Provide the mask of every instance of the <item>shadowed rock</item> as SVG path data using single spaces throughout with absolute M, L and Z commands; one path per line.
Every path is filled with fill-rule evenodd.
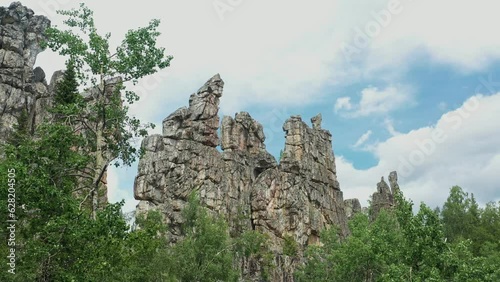
M 348 199 L 344 200 L 345 211 L 347 219 L 351 219 L 354 215 L 360 212 L 362 212 L 362 208 L 360 203 L 358 199 L 356 198 L 352 198 L 354 199 Z
M 390 173 L 389 178 L 390 187 L 384 180 L 383 176 L 380 181 L 377 185 L 377 191 L 372 195 L 372 199 L 370 215 L 370 219 L 373 220 L 375 219 L 382 209 L 389 209 L 393 208 L 395 204 L 394 197 L 394 193 L 399 190 L 399 186 L 397 182 L 397 173 L 394 171 Z

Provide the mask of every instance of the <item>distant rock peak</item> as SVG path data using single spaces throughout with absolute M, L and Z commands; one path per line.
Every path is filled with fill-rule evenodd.
M 377 184 L 377 191 L 372 195 L 371 210 L 370 217 L 373 221 L 375 219 L 382 209 L 390 209 L 394 207 L 395 203 L 394 196 L 397 191 L 399 191 L 399 186 L 397 182 L 397 173 L 398 172 L 394 171 L 389 174 L 389 180 L 390 186 L 385 182 L 384 177 L 381 177 L 381 181 Z

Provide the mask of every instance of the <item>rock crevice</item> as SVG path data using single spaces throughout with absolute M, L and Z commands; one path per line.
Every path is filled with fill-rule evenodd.
M 309 127 L 299 116 L 292 116 L 284 123 L 285 145 L 280 163 L 266 150 L 263 127 L 246 112 L 237 113 L 234 117 L 224 116 L 220 125 L 220 139 L 217 133 L 219 126 L 218 108 L 224 84 L 219 75 L 215 75 L 195 93 L 190 96 L 188 107 L 178 109 L 163 121 L 163 134 L 148 136 L 142 143 L 146 153 L 140 161 L 134 187 L 135 198 L 139 200 L 138 213 L 152 208 L 162 212 L 171 233 L 170 239 L 175 242 L 180 238 L 181 210 L 186 206 L 188 197 L 193 191 L 198 194 L 203 205 L 215 213 L 223 215 L 228 221 L 232 234 L 251 229 L 261 231 L 269 236 L 277 267 L 273 274 L 273 281 L 291 281 L 293 270 L 298 261 L 284 256 L 283 251 L 284 238 L 290 235 L 297 243 L 301 253 L 308 244 L 318 243 L 320 230 L 335 224 L 340 227 L 341 237 L 348 234 L 343 197 L 337 179 L 331 134 L 326 130 L 321 129 L 321 115 L 312 118 L 313 128 Z M 216 149 L 219 144 L 222 151 Z

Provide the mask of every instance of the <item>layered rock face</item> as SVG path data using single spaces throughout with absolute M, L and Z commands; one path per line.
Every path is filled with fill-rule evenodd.
M 181 235 L 179 227 L 182 222 L 181 210 L 186 206 L 188 197 L 193 192 L 197 192 L 203 205 L 213 212 L 225 216 L 233 234 L 246 230 L 257 230 L 268 235 L 271 240 L 271 250 L 275 255 L 276 268 L 271 275 L 273 281 L 292 281 L 292 271 L 300 260 L 282 255 L 284 239 L 288 235 L 297 241 L 300 253 L 307 244 L 317 243 L 322 229 L 335 224 L 340 227 L 342 237 L 348 234 L 343 198 L 337 179 L 330 132 L 321 129 L 321 115 L 313 118 L 313 129 L 304 123 L 299 116 L 293 116 L 286 121 L 283 127 L 286 137 L 285 147 L 279 165 L 271 154 L 267 152 L 264 144 L 265 138 L 262 125 L 245 112 L 236 113 L 235 117 L 224 116 L 220 128 L 220 139 L 217 133 L 219 126 L 218 107 L 224 84 L 219 75 L 215 75 L 189 99 L 189 107 L 180 108 L 163 121 L 163 135 L 151 135 L 142 141 L 146 153 L 140 161 L 134 188 L 135 197 L 139 200 L 138 213 L 150 209 L 156 209 L 162 212 L 169 227 L 172 242 L 178 240 Z M 259 265 L 251 269 L 243 262 L 243 273 L 246 278 L 258 278 Z M 220 144 L 221 152 L 216 148 Z
M 40 109 L 44 103 L 43 99 L 47 94 L 49 87 L 45 80 L 45 74 L 41 68 L 33 69 L 37 55 L 43 50 L 40 46 L 41 41 L 45 39 L 43 34 L 46 28 L 50 27 L 50 21 L 46 18 L 42 16 L 36 16 L 33 11 L 23 6 L 18 2 L 14 2 L 8 7 L 0 7 L 0 138 L 0 142 L 4 142 L 23 111 L 30 114 L 31 123 L 36 117 L 36 108 Z

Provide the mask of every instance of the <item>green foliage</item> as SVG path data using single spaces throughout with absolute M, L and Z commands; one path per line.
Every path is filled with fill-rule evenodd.
M 268 237 L 254 230 L 250 230 L 243 232 L 240 236 L 235 239 L 235 245 L 234 249 L 237 255 L 242 255 L 248 258 L 254 256 L 259 256 L 263 255 L 263 251 L 265 252 L 268 246 Z
M 24 139 L 29 138 L 30 138 L 30 131 L 29 124 L 30 126 L 28 110 L 24 109 L 23 109 L 20 114 L 20 115 L 17 120 L 17 125 L 16 123 L 13 127 L 13 131 L 7 139 L 7 143 L 8 143 L 14 146 L 18 146 L 22 143 Z M 4 151 L 4 148 L 0 148 L 0 153 Z
M 274 267 L 273 262 L 274 256 L 269 247 L 269 237 L 255 230 L 246 230 L 233 239 L 233 250 L 235 259 L 243 259 L 249 261 L 259 261 L 261 268 L 262 280 L 267 281 L 270 272 Z
M 136 81 L 143 77 L 154 73 L 158 70 L 169 66 L 172 56 L 165 56 L 165 49 L 156 47 L 157 38 L 160 34 L 157 30 L 160 20 L 152 20 L 148 26 L 128 31 L 122 42 L 112 54 L 108 41 L 112 34 L 99 35 L 93 17 L 93 12 L 82 3 L 79 9 L 74 9 L 67 11 L 57 11 L 68 18 L 63 22 L 71 29 L 65 30 L 60 30 L 56 28 L 49 28 L 46 32 L 50 39 L 44 45 L 65 56 L 69 56 L 75 63 L 80 79 L 92 82 L 93 75 L 103 74 L 108 77 L 121 76 L 125 80 L 131 80 Z M 82 39 L 81 34 L 82 32 L 86 37 Z
M 392 245 L 401 245 L 403 239 L 400 233 L 396 232 L 397 222 L 393 215 L 389 214 L 385 211 L 381 211 L 376 221 L 371 224 L 368 217 L 363 214 L 358 214 L 348 223 L 352 233 L 344 242 L 340 242 L 337 230 L 333 229 L 323 232 L 321 238 L 324 245 L 321 247 L 316 246 L 307 251 L 307 256 L 308 260 L 306 265 L 298 274 L 299 281 L 372 281 L 381 273 L 387 270 L 387 267 L 398 263 L 401 256 L 401 249 L 392 247 Z
M 62 81 L 58 84 L 55 107 L 48 110 L 56 115 L 56 120 L 51 123 L 42 123 L 32 135 L 28 131 L 27 112 L 23 113 L 14 134 L 16 138 L 2 148 L 6 158 L 0 162 L 0 181 L 7 184 L 7 170 L 15 170 L 16 188 L 16 217 L 17 221 L 16 240 L 16 275 L 12 276 L 5 271 L 0 274 L 0 281 L 162 281 L 154 275 L 160 271 L 149 273 L 148 268 L 154 269 L 153 263 L 157 263 L 162 249 L 166 248 L 165 232 L 156 214 L 152 214 L 146 219 L 138 218 L 138 223 L 144 227 L 130 232 L 121 212 L 122 203 L 110 204 L 96 212 L 95 218 L 91 219 L 89 210 L 82 207 L 81 199 L 77 199 L 74 194 L 79 189 L 79 183 L 85 180 L 85 171 L 94 160 L 93 156 L 88 154 L 92 143 L 88 141 L 88 132 L 80 133 L 77 125 L 83 118 L 92 119 L 81 115 L 86 110 L 81 98 L 77 91 L 78 86 L 70 63 Z M 1 206 L 1 217 L 7 218 L 6 204 Z M 0 189 L 1 198 L 7 199 L 7 189 Z M 4 239 L 9 234 L 2 228 L 0 234 Z M 8 251 L 3 243 L 0 249 L 4 254 Z
M 199 201 L 193 194 L 190 198 L 188 206 L 184 210 L 184 217 L 185 221 L 182 226 L 182 230 L 185 238 L 175 244 L 168 252 L 168 261 L 167 265 L 169 275 L 176 281 L 236 281 L 238 276 L 236 271 L 233 270 L 233 257 L 232 246 L 228 231 L 226 222 L 222 219 L 209 214 L 207 210 L 200 207 Z
M 293 237 L 289 235 L 285 235 L 283 239 L 283 253 L 284 255 L 294 257 L 298 255 L 298 244 Z
M 60 277 L 60 272 L 67 267 L 58 264 L 58 260 L 64 260 L 64 256 L 73 255 L 67 253 L 67 242 L 76 243 L 69 238 L 75 236 L 73 228 L 80 227 L 81 221 L 85 219 L 85 215 L 79 211 L 77 201 L 71 194 L 77 178 L 69 172 L 77 170 L 85 165 L 85 158 L 70 149 L 79 139 L 72 134 L 71 128 L 58 124 L 42 126 L 37 134 L 36 139 L 25 138 L 17 147 L 6 145 L 7 159 L 0 164 L 3 182 L 5 175 L 2 173 L 8 169 L 16 169 L 16 184 L 19 189 L 16 194 L 17 203 L 22 203 L 23 207 L 17 207 L 16 214 L 18 221 L 19 231 L 17 239 L 22 247 L 18 251 L 19 259 L 17 267 L 19 273 L 16 277 L 22 281 L 34 281 L 36 277 L 46 278 Z M 6 194 L 1 196 L 7 198 Z
M 128 107 L 124 105 L 119 92 L 123 91 L 125 100 L 130 104 L 140 99 L 133 91 L 126 91 L 124 82 L 131 81 L 135 84 L 140 78 L 154 73 L 169 66 L 173 56 L 165 56 L 165 49 L 156 46 L 156 42 L 160 34 L 157 30 L 159 24 L 159 20 L 152 20 L 148 26 L 128 31 L 120 45 L 112 52 L 109 45 L 110 34 L 100 35 L 93 18 L 93 12 L 82 3 L 79 8 L 67 11 L 57 11 L 67 19 L 62 22 L 69 28 L 64 31 L 55 27 L 46 30 L 48 39 L 43 45 L 64 56 L 69 57 L 66 77 L 78 77 L 78 84 L 85 86 L 93 98 L 85 104 L 85 111 L 80 112 L 86 116 L 83 124 L 88 132 L 87 138 L 95 138 L 97 153 L 101 149 L 109 153 L 109 157 L 102 161 L 96 160 L 98 169 L 102 168 L 114 159 L 116 165 L 121 163 L 128 165 L 135 161 L 140 152 L 130 143 L 134 137 L 145 137 L 148 128 L 152 128 L 153 124 L 143 124 L 137 119 L 128 115 Z M 67 78 L 59 87 L 57 99 L 65 103 L 73 102 L 76 80 Z M 112 94 L 106 93 L 111 87 L 115 89 Z M 112 77 L 120 77 L 120 80 L 113 80 Z
M 400 192 L 395 195 L 396 203 L 396 209 L 390 212 L 382 211 L 376 219 L 371 223 L 366 215 L 358 214 L 348 223 L 352 234 L 341 243 L 334 229 L 323 232 L 321 238 L 323 246 L 310 246 L 306 252 L 307 263 L 299 269 L 296 274 L 297 281 L 498 281 L 499 271 L 495 266 L 500 260 L 500 252 L 494 251 L 479 257 L 474 255 L 471 241 L 456 240 L 456 242 L 447 242 L 445 235 L 446 228 L 439 217 L 438 210 L 433 210 L 422 203 L 417 214 L 412 213 L 412 202 L 405 199 Z M 481 214 L 481 210 L 472 208 L 472 213 Z M 452 192 L 452 196 L 461 195 L 458 190 Z M 493 243 L 488 247 L 494 249 L 499 246 Z M 470 207 L 476 206 L 475 201 L 470 200 Z M 449 206 L 442 211 L 450 210 Z M 454 209 L 463 212 L 461 208 Z M 455 214 L 448 214 L 449 218 Z
M 464 192 L 461 187 L 455 186 L 450 189 L 450 194 L 442 209 L 441 214 L 445 228 L 445 234 L 449 241 L 456 242 L 464 239 L 468 239 L 473 232 L 479 221 L 479 217 L 478 206 L 473 195 L 469 196 L 468 193 Z
M 109 42 L 111 34 L 100 34 L 95 24 L 92 11 L 82 3 L 78 9 L 57 12 L 66 18 L 63 22 L 67 27 L 65 31 L 54 27 L 46 29 L 47 41 L 42 45 L 68 58 L 67 70 L 63 82 L 59 84 L 56 94 L 56 101 L 58 105 L 56 117 L 70 124 L 85 136 L 86 144 L 77 149 L 84 150 L 92 157 L 86 177 L 89 181 L 84 184 L 90 193 L 92 213 L 94 220 L 99 206 L 99 197 L 102 174 L 113 161 L 117 167 L 121 164 L 130 165 L 141 155 L 141 150 L 136 149 L 133 143 L 135 137 L 146 137 L 148 128 L 154 128 L 153 124 L 143 124 L 136 118 L 128 115 L 128 106 L 124 104 L 125 100 L 129 105 L 140 99 L 133 91 L 126 90 L 126 82 L 130 81 L 135 84 L 142 78 L 169 66 L 172 56 L 165 56 L 165 49 L 156 46 L 156 42 L 160 34 L 157 30 L 159 24 L 159 20 L 152 20 L 148 26 L 127 32 L 121 44 L 112 52 Z M 77 93 L 78 84 L 84 86 L 88 96 L 84 103 Z
M 126 266 L 121 269 L 121 281 L 166 281 L 165 260 L 167 253 L 168 243 L 166 234 L 167 230 L 161 214 L 156 211 L 150 211 L 146 214 L 141 214 L 136 217 L 136 228 L 129 233 L 123 245 L 126 253 Z
M 64 72 L 62 81 L 57 84 L 55 90 L 54 101 L 55 105 L 64 105 L 75 104 L 81 96 L 78 91 L 79 83 L 78 84 L 75 68 L 73 61 L 69 60 L 66 66 L 66 71 Z
M 321 234 L 321 246 L 317 245 L 312 245 L 307 248 L 305 252 L 306 264 L 297 270 L 295 274 L 296 281 L 302 282 L 307 281 L 316 281 L 320 282 L 325 281 L 335 281 L 336 273 L 335 274 L 337 250 L 342 246 L 339 241 L 338 230 L 335 228 L 331 228 L 324 230 Z
M 494 202 L 488 203 L 484 208 L 480 208 L 476 202 L 474 196 L 463 191 L 461 187 L 455 186 L 450 189 L 450 194 L 442 209 L 441 215 L 445 230 L 446 237 L 452 242 L 458 242 L 462 240 L 470 240 L 472 251 L 475 256 L 484 255 L 483 251 L 486 244 L 494 244 L 498 243 L 498 234 L 500 234 L 500 210 Z M 500 252 L 500 248 L 495 248 L 495 252 Z
M 0 281 L 140 281 L 147 276 L 145 271 L 149 267 L 147 257 L 156 257 L 157 249 L 165 246 L 164 232 L 155 213 L 149 216 L 150 221 L 139 218 L 138 222 L 145 228 L 130 232 L 121 212 L 122 203 L 108 205 L 102 210 L 98 212 L 95 220 L 91 220 L 88 210 L 80 208 L 81 203 L 74 197 L 73 193 L 78 181 L 78 175 L 74 173 L 88 166 L 89 157 L 71 148 L 79 146 L 82 138 L 74 133 L 71 127 L 61 123 L 53 123 L 40 126 L 34 138 L 21 138 L 18 144 L 7 144 L 4 149 L 6 153 L 6 159 L 0 163 L 0 181 L 7 184 L 7 171 L 14 168 L 17 189 L 16 196 L 17 235 L 16 240 L 16 275 L 12 276 L 4 271 L 0 274 Z M 0 208 L 2 218 L 8 218 L 6 204 Z M 1 198 L 7 199 L 6 189 L 0 189 Z M 8 234 L 2 229 L 0 235 L 5 239 Z M 2 244 L 1 251 L 6 254 L 6 244 Z M 146 281 L 161 281 L 151 278 Z

